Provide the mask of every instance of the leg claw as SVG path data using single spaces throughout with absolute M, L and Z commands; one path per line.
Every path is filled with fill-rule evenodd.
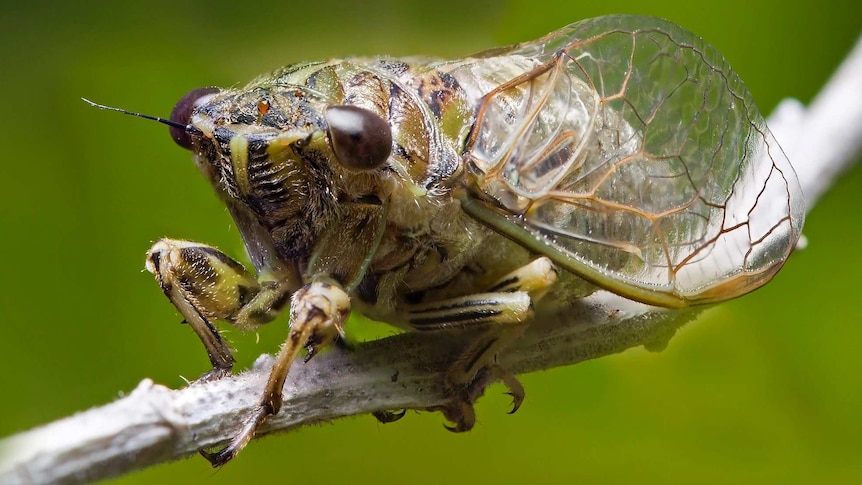
M 499 380 L 508 390 L 505 394 L 512 396 L 512 408 L 507 414 L 514 414 L 521 406 L 525 397 L 525 393 L 523 387 L 515 376 L 498 365 L 494 364 L 480 370 L 470 384 L 458 387 L 450 384 L 453 396 L 448 404 L 432 409 L 441 411 L 446 419 L 454 424 L 454 426 L 443 425 L 448 431 L 459 432 L 469 431 L 475 425 L 476 419 L 473 403 L 481 396 L 488 385 Z
M 489 367 L 489 371 L 495 380 L 499 380 L 509 390 L 504 394 L 506 394 L 512 397 L 512 408 L 507 414 L 513 414 L 519 409 L 523 402 L 525 397 L 525 392 L 523 387 L 517 378 L 512 374 L 498 365 L 496 364 Z
M 214 368 L 209 371 L 205 373 L 190 383 L 190 385 L 199 384 L 216 381 L 228 376 L 231 374 L 231 368 Z
M 242 429 L 231 441 L 227 447 L 215 452 L 208 452 L 200 449 L 200 454 L 210 462 L 214 469 L 222 466 L 234 458 L 248 443 L 254 436 L 257 429 L 266 417 L 270 415 L 269 407 L 265 405 L 260 405 L 251 415 L 244 425 Z
M 394 422 L 399 420 L 406 415 L 406 409 L 403 409 L 397 412 L 388 410 L 380 411 L 376 411 L 371 414 L 381 423 L 385 424 Z
M 509 414 L 513 414 L 517 412 L 523 402 L 524 394 L 518 395 L 512 392 L 506 392 L 505 394 L 509 395 L 513 398 L 512 403 L 512 409 L 506 413 Z
M 445 418 L 454 424 L 454 426 L 444 425 L 444 428 L 451 432 L 458 433 L 469 431 L 474 427 L 476 420 L 475 411 L 472 403 L 462 397 L 445 406 L 440 408 Z
M 198 451 L 202 456 L 209 461 L 213 468 L 217 468 L 222 466 L 232 459 L 236 454 L 229 449 L 230 448 L 226 448 L 213 453 L 202 450 Z

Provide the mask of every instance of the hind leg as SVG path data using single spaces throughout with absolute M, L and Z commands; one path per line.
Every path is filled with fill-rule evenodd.
M 532 316 L 533 304 L 543 296 L 556 280 L 557 274 L 552 262 L 546 257 L 541 257 L 506 275 L 490 286 L 486 292 L 412 306 L 407 309 L 406 322 L 415 331 L 429 331 L 457 327 L 485 326 L 489 327 L 457 357 L 447 372 L 444 381 L 452 394 L 452 402 L 438 408 L 455 425 L 447 429 L 458 432 L 470 430 L 475 422 L 474 403 L 490 383 L 500 381 L 507 386 L 513 398 L 513 413 L 517 410 L 524 398 L 524 390 L 516 377 L 496 364 L 496 354 L 510 342 L 523 333 Z

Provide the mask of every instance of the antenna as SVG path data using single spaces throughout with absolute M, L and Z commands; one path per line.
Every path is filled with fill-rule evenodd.
M 82 97 L 81 99 L 89 105 L 100 109 L 118 112 L 128 115 L 155 121 L 183 131 L 183 132 L 187 132 L 191 131 L 191 127 L 187 125 L 163 118 L 130 111 L 123 109 L 100 104 L 94 102 Z

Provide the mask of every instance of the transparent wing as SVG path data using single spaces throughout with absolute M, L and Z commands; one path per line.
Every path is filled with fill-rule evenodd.
M 804 203 L 795 172 L 765 124 L 742 81 L 715 48 L 675 24 L 655 18 L 614 15 L 578 22 L 536 41 L 479 55 L 485 62 L 518 66 L 522 73 L 483 96 L 465 151 L 476 171 L 479 197 L 494 203 L 471 201 L 464 210 L 527 246 L 553 258 L 558 264 L 609 290 L 646 303 L 674 306 L 721 301 L 744 294 L 764 284 L 778 271 L 799 238 L 804 215 Z

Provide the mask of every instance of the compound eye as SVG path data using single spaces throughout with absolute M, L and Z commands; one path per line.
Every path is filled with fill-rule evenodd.
M 360 170 L 371 170 L 380 167 L 387 159 L 391 153 L 392 139 L 391 129 L 386 121 L 375 113 L 359 107 L 347 105 L 339 105 L 328 108 L 325 115 L 328 126 L 328 135 L 335 154 L 341 164 L 348 168 Z
M 213 87 L 204 87 L 192 90 L 180 99 L 173 109 L 170 116 L 170 120 L 186 127 L 190 122 L 194 109 L 208 101 L 213 96 L 219 92 L 219 88 Z M 191 149 L 191 139 L 187 131 L 178 127 L 171 126 L 170 129 L 171 138 L 180 146 L 187 149 Z

